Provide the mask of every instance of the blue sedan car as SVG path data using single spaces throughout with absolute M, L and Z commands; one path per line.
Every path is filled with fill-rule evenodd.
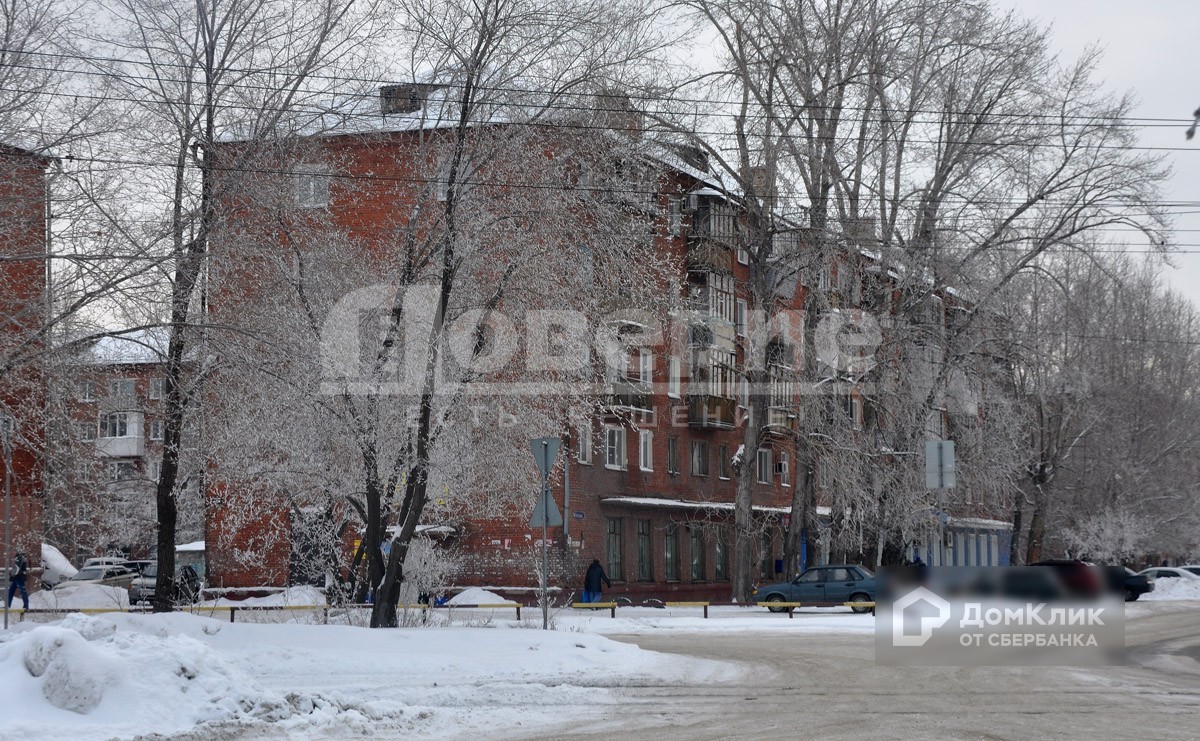
M 846 602 L 874 602 L 876 594 L 876 581 L 873 573 L 861 565 L 833 564 L 808 569 L 792 581 L 761 586 L 755 589 L 753 597 L 760 603 L 783 602 L 797 602 L 814 605 L 840 605 Z M 788 608 L 767 605 L 772 612 L 780 612 Z M 854 612 L 868 612 L 870 607 L 853 607 Z

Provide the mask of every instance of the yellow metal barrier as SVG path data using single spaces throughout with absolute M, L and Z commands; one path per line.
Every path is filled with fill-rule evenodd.
M 703 615 L 706 620 L 709 617 L 708 610 L 710 602 L 688 601 L 673 602 L 669 601 L 664 603 L 666 607 L 703 607 Z
M 615 602 L 598 602 L 596 603 L 572 603 L 571 606 L 574 609 L 609 609 L 612 618 L 615 618 L 617 603 Z

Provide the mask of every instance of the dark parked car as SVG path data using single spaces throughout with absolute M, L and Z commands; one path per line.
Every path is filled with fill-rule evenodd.
M 1119 594 L 1123 592 L 1125 601 L 1135 601 L 1142 595 L 1154 590 L 1154 581 L 1146 575 L 1137 573 L 1126 567 L 1107 567 L 1120 570 L 1121 578 Z
M 1093 599 L 1101 596 L 1106 590 L 1106 580 L 1097 568 L 1081 560 L 1063 559 L 1059 560 L 1045 560 L 1030 564 L 1031 566 L 1052 568 L 1055 572 L 1066 591 L 1068 597 Z
M 178 569 L 175 581 L 175 602 L 192 603 L 196 602 L 199 596 L 201 586 L 199 576 L 192 566 L 188 565 Z M 153 562 L 146 567 L 138 578 L 134 579 L 129 589 L 129 597 L 132 604 L 153 601 L 157 576 L 157 563 Z
M 766 603 L 772 612 L 781 612 L 787 608 L 769 606 L 773 602 L 798 602 L 814 605 L 840 605 L 846 602 L 868 602 L 876 600 L 876 580 L 872 572 L 860 565 L 838 564 L 810 568 L 791 581 L 761 586 L 755 589 L 753 596 L 760 604 Z M 854 607 L 854 612 L 868 612 L 870 607 Z

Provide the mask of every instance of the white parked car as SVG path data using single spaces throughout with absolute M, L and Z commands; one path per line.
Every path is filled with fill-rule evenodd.
M 138 575 L 136 571 L 119 565 L 99 565 L 89 566 L 85 565 L 75 576 L 61 583 L 59 587 L 64 587 L 87 583 L 124 588 L 128 589 Z
M 1181 579 L 1200 579 L 1200 575 L 1192 572 L 1185 568 L 1173 567 L 1151 567 L 1138 573 L 1147 576 L 1153 579 L 1180 578 Z
M 1200 577 L 1200 564 L 1192 564 L 1179 567 Z

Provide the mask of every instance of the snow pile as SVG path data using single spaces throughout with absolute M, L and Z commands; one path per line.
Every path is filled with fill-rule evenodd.
M 107 737 L 140 733 L 175 733 L 203 724 L 285 719 L 298 712 L 288 697 L 265 689 L 240 668 L 197 639 L 165 630 L 147 632 L 119 630 L 116 622 L 74 613 L 56 625 L 45 625 L 6 634 L 0 644 L 0 707 L 5 707 L 5 732 L 18 737 Z M 191 625 L 203 632 L 218 633 L 223 625 L 217 622 L 191 617 Z M 118 619 L 126 622 L 132 616 L 122 615 Z
M 494 604 L 518 604 L 501 596 L 493 592 L 477 587 L 470 587 L 455 596 L 448 601 L 449 605 Z
M 42 577 L 43 581 L 52 584 L 56 584 L 74 576 L 78 571 L 58 549 L 48 543 L 41 543 L 41 557 L 44 571 Z
M 1142 596 L 1141 599 L 1148 600 L 1200 600 L 1200 578 L 1176 577 L 1178 578 L 1159 578 L 1154 581 L 1154 590 Z
M 50 591 L 41 591 L 30 594 L 30 608 L 35 609 L 121 609 L 129 607 L 128 589 L 89 583 L 72 584 L 65 583 Z
M 305 606 L 327 606 L 327 600 L 325 595 L 322 591 L 315 587 L 304 585 L 300 586 L 289 587 L 281 591 L 262 597 L 253 597 L 237 600 L 222 597 L 215 600 L 200 602 L 200 607 L 261 607 L 284 606 L 300 607 Z

